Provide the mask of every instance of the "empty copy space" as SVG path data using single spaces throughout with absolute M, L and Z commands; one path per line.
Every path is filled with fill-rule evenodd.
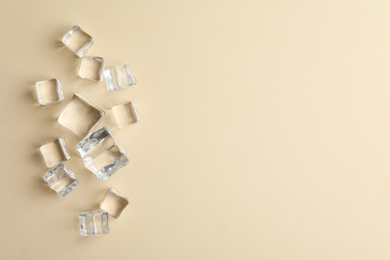
M 80 259 L 155 260 L 390 260 L 390 242 L 390 79 L 390 1 L 380 0 L 361 1 L 351 0 L 247 0 L 167 1 L 20 0 L 4 2 L 0 9 L 2 93 L 0 97 L 0 172 L 1 218 L 0 259 L 76 260 Z M 60 114 L 73 93 L 80 93 L 108 114 L 94 130 L 107 126 L 132 161 L 105 181 L 101 181 L 85 167 L 75 147 L 82 140 L 53 119 Z M 86 56 L 100 55 L 107 60 L 107 69 L 124 64 L 132 64 L 138 81 L 135 86 L 112 92 L 107 89 L 106 83 L 83 80 L 77 76 L 80 59 L 59 42 L 76 23 L 96 40 Z M 61 198 L 48 187 L 42 177 L 48 170 L 38 151 L 40 145 L 57 137 L 64 138 L 73 157 L 66 163 L 81 183 L 71 195 Z M 80 236 L 79 213 L 98 209 L 107 189 L 113 187 L 130 197 L 130 203 L 118 219 L 110 218 L 110 234 L 97 238 Z M 45 107 L 37 104 L 34 86 L 36 80 L 55 78 L 61 80 L 66 101 Z M 126 128 L 117 129 L 109 108 L 133 100 L 143 120 Z M 77 132 L 87 132 L 90 118 L 97 119 L 98 115 L 82 105 L 78 108 L 74 103 L 73 109 L 76 113 L 65 117 L 68 124 L 75 123 Z

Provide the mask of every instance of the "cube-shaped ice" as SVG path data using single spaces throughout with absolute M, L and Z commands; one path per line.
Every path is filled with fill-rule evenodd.
M 93 38 L 83 30 L 82 30 L 80 26 L 76 25 L 66 34 L 64 36 L 62 39 L 63 44 L 67 47 L 75 54 L 79 57 L 82 57 L 92 46 L 94 42 Z
M 59 123 L 72 131 L 76 135 L 81 138 L 84 138 L 98 123 L 104 115 L 104 112 L 100 109 L 92 104 L 81 95 L 76 93 L 75 93 L 67 105 L 61 113 L 58 119 Z
M 69 160 L 71 158 L 67 148 L 65 142 L 62 138 L 58 138 L 58 139 L 52 141 L 48 143 L 41 146 L 40 150 L 46 163 L 47 167 L 52 167 L 56 165 L 61 162 Z
M 95 211 L 86 212 L 82 213 L 79 215 L 80 225 L 80 230 L 81 236 L 97 236 L 107 234 L 109 233 L 109 217 L 107 212 L 104 212 L 95 210 Z
M 37 93 L 38 101 L 41 105 L 48 105 L 57 103 L 63 101 L 64 99 L 61 82 L 57 79 L 49 79 L 51 80 L 47 80 L 36 82 L 36 85 L 35 83 Z
M 72 191 L 79 183 L 72 171 L 69 170 L 63 163 L 59 163 L 58 165 L 44 175 L 44 179 L 48 184 L 51 189 L 55 191 L 60 195 L 58 196 L 64 197 Z
M 108 191 L 100 205 L 100 208 L 108 213 L 115 218 L 118 218 L 124 209 L 129 203 L 129 199 L 125 196 L 116 190 L 112 188 L 108 190 Z
M 86 56 L 81 59 L 79 70 L 78 73 L 81 78 L 84 79 L 95 81 L 101 81 L 105 64 L 105 62 L 103 58 L 99 57 L 86 57 Z
M 90 135 L 80 142 L 78 144 L 76 148 L 80 155 L 87 169 L 94 173 L 99 180 L 105 181 L 113 174 L 122 167 L 128 164 L 130 160 L 129 159 L 122 148 L 119 145 L 112 134 L 109 128 L 105 126 Z
M 134 75 L 132 67 L 129 65 L 122 65 L 120 66 L 116 66 L 112 68 L 105 70 L 103 74 L 106 81 L 107 86 L 108 90 L 112 92 L 117 90 L 124 89 L 128 87 L 136 84 L 136 79 Z
M 140 121 L 140 118 L 135 107 L 134 102 L 130 101 L 123 104 L 112 107 L 112 113 L 118 127 L 118 128 L 122 128 L 129 125 L 137 122 Z

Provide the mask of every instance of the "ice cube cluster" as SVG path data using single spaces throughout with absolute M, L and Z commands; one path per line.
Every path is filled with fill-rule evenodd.
M 100 181 L 105 181 L 120 169 L 128 164 L 130 160 L 107 125 L 97 130 L 94 129 L 105 115 L 105 111 L 95 105 L 82 95 L 74 92 L 67 104 L 60 114 L 57 121 L 61 125 L 74 133 L 75 137 L 81 139 L 76 147 L 85 167 L 95 175 Z M 104 78 L 109 92 L 113 92 L 127 88 L 136 84 L 136 79 L 132 68 L 129 64 L 120 65 L 105 69 L 105 61 L 102 57 L 90 56 L 84 56 L 94 44 L 94 39 L 77 24 L 62 37 L 62 42 L 79 60 L 78 76 L 82 79 L 99 82 Z M 55 191 L 62 199 L 78 187 L 79 181 L 76 177 L 77 169 L 70 170 L 65 164 L 71 157 L 64 139 L 60 137 L 41 146 L 40 150 L 47 167 L 51 169 L 44 174 L 43 178 L 51 189 Z M 129 199 L 114 188 L 110 188 L 100 204 L 100 209 L 79 213 L 80 227 L 80 235 L 85 236 L 97 236 L 109 233 L 109 217 L 118 218 L 122 212 L 129 203 Z M 64 100 L 63 87 L 58 77 L 37 82 L 35 86 L 37 94 L 37 100 L 40 105 L 46 106 L 60 103 Z M 111 113 L 118 128 L 123 128 L 139 121 L 139 116 L 133 101 L 128 101 L 123 104 L 118 104 L 111 108 Z

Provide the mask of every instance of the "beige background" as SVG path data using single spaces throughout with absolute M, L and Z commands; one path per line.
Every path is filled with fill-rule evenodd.
M 62 1 L 2 1 L 0 11 L 1 24 L 0 59 L 1 82 L 0 109 L 1 234 L 0 249 L 1 259 L 276 259 L 282 260 L 325 259 L 390 259 L 390 77 L 390 1 L 278 1 L 274 0 L 234 1 L 227 0 L 189 1 Z M 108 125 L 131 158 L 132 162 L 105 182 L 101 182 L 85 169 L 75 149 L 78 138 L 55 121 L 73 92 L 81 93 L 108 113 L 100 126 Z M 66 50 L 59 40 L 75 24 L 79 24 L 95 38 L 95 44 L 87 54 L 105 57 L 108 66 L 132 63 L 139 82 L 136 86 L 117 93 L 109 93 L 103 83 L 88 82 L 77 77 L 78 58 Z M 38 150 L 39 146 L 57 137 L 64 137 L 73 158 L 67 164 L 76 174 L 81 183 L 68 197 L 61 199 L 41 180 L 47 170 Z M 110 235 L 94 238 L 84 238 L 79 235 L 78 213 L 96 208 L 110 186 L 129 196 L 131 203 L 118 220 L 110 219 Z M 64 85 L 65 102 L 48 107 L 38 106 L 34 92 L 34 81 L 58 77 Z M 124 129 L 116 129 L 109 110 L 113 105 L 132 99 L 138 107 L 142 122 Z

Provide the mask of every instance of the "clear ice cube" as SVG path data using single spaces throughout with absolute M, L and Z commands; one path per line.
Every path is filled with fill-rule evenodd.
M 35 83 L 38 98 L 38 102 L 42 105 L 48 105 L 57 103 L 63 101 L 64 99 L 61 82 L 57 79 L 49 79 L 51 80 L 47 80 L 36 82 L 36 85 Z
M 52 167 L 56 165 L 61 162 L 69 160 L 71 158 L 67 148 L 65 142 L 62 138 L 59 138 L 55 140 L 41 146 L 40 150 L 46 163 L 47 167 Z
M 59 123 L 72 131 L 76 135 L 81 138 L 83 138 L 90 133 L 90 132 L 98 123 L 104 115 L 103 111 L 86 100 L 82 95 L 75 93 L 67 105 L 61 113 L 58 119 Z
M 117 90 L 124 89 L 128 87 L 136 84 L 136 79 L 133 72 L 132 67 L 129 65 L 123 65 L 121 66 L 116 66 L 112 68 L 105 70 L 103 74 L 106 81 L 107 86 L 108 90 L 112 92 Z
M 99 57 L 83 57 L 81 60 L 78 75 L 83 79 L 85 79 L 95 81 L 101 81 L 105 64 L 105 62 L 103 58 Z
M 109 233 L 109 217 L 107 212 L 104 212 L 96 210 L 94 211 L 86 212 L 82 213 L 79 215 L 80 225 L 80 230 L 81 236 L 97 236 L 107 234 Z
M 82 30 L 80 26 L 76 25 L 66 34 L 64 36 L 62 39 L 63 44 L 67 47 L 75 54 L 79 57 L 82 57 L 92 46 L 94 42 L 93 38 L 83 30 Z
M 118 128 L 122 128 L 134 123 L 140 121 L 140 118 L 135 107 L 134 103 L 130 100 L 129 102 L 119 105 L 112 107 L 112 113 L 113 115 Z
M 99 180 L 105 181 L 113 174 L 122 167 L 128 164 L 130 160 L 129 159 L 122 148 L 118 144 L 109 128 L 105 126 L 90 135 L 80 142 L 78 144 L 76 148 L 80 155 L 87 169 L 94 173 Z
M 44 179 L 48 184 L 51 189 L 55 191 L 60 195 L 58 196 L 64 197 L 72 191 L 79 183 L 72 171 L 71 171 L 62 163 L 60 163 L 55 167 L 44 175 Z
M 105 211 L 109 213 L 112 217 L 117 218 L 118 218 L 124 209 L 129 203 L 129 199 L 125 196 L 116 190 L 112 188 L 108 190 L 108 191 L 100 205 L 100 208 Z

